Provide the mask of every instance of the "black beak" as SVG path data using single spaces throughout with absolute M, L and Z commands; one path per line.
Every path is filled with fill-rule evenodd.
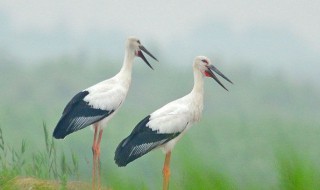
M 221 86 L 226 90 L 228 91 L 228 90 L 219 80 L 213 72 L 213 71 L 229 82 L 232 84 L 234 83 L 223 74 L 215 67 L 213 65 L 209 65 L 208 68 L 208 70 L 207 71 L 210 76 L 211 77 Z
M 143 54 L 142 51 L 149 55 L 151 57 L 155 60 L 158 61 L 144 46 L 141 45 L 139 46 L 140 50 L 138 53 L 138 56 L 142 58 L 145 63 L 152 69 L 154 68 L 149 64 L 149 63 Z

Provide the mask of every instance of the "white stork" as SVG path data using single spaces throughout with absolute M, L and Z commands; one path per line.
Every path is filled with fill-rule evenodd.
M 192 91 L 187 95 L 181 98 L 171 102 L 152 113 L 139 122 L 128 137 L 123 140 L 118 146 L 115 152 L 115 162 L 120 167 L 124 166 L 154 149 L 160 147 L 166 155 L 163 170 L 163 189 L 168 189 L 170 171 L 170 167 L 169 169 L 171 152 L 177 142 L 192 125 L 192 124 L 200 119 L 203 107 L 203 97 L 204 91 L 203 80 L 204 76 L 213 78 L 217 82 L 226 90 L 227 90 L 224 86 L 218 79 L 213 72 L 215 72 L 229 82 L 232 83 L 229 79 L 220 72 L 217 68 L 213 66 L 208 58 L 204 56 L 197 56 L 194 61 L 193 65 L 194 79 L 194 85 Z
M 153 69 L 143 54 L 142 51 L 144 52 L 154 59 L 157 60 L 140 42 L 136 37 L 129 37 L 126 42 L 125 49 L 125 55 L 123 64 L 120 72 L 113 77 L 92 86 L 76 94 L 66 106 L 60 119 L 53 133 L 53 137 L 59 139 L 63 139 L 69 134 L 84 128 L 93 124 L 94 134 L 92 149 L 93 153 L 93 180 L 92 178 L 93 185 L 93 189 L 95 189 L 96 174 L 96 170 L 98 167 L 98 188 L 100 188 L 100 144 L 103 131 L 103 127 L 117 112 L 123 103 L 127 95 L 131 82 L 132 65 L 135 57 L 137 56 L 143 59 L 148 66 Z

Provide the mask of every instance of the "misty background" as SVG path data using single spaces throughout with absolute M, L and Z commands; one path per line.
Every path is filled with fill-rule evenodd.
M 245 189 L 250 184 L 256 182 L 264 184 L 265 190 L 280 184 L 274 162 L 274 151 L 279 147 L 286 149 L 287 143 L 314 163 L 314 167 L 320 167 L 318 146 L 320 142 L 320 88 L 318 82 L 320 78 L 320 1 L 314 0 L 307 1 L 271 0 L 255 1 L 251 0 L 213 1 L 168 1 L 103 1 L 99 0 L 55 1 L 43 0 L 19 1 L 0 0 L 0 127 L 4 130 L 5 138 L 15 146 L 24 138 L 35 150 L 43 148 L 42 125 L 44 121 L 52 132 L 67 102 L 78 92 L 98 82 L 109 78 L 118 72 L 122 64 L 124 53 L 124 44 L 127 37 L 133 35 L 139 37 L 143 45 L 158 58 L 159 63 L 147 58 L 155 70 L 150 70 L 139 58 L 135 59 L 132 83 L 127 99 L 120 111 L 110 122 L 104 133 L 102 145 L 102 171 L 108 181 L 114 174 L 144 184 L 151 189 L 161 185 L 160 175 L 163 159 L 162 151 L 155 151 L 141 158 L 124 169 L 117 168 L 113 161 L 113 153 L 117 145 L 143 117 L 165 104 L 188 93 L 192 89 L 193 80 L 191 64 L 195 56 L 200 55 L 208 56 L 216 67 L 235 83 L 231 85 L 222 80 L 230 92 L 225 91 L 211 79 L 205 81 L 205 96 L 203 119 L 192 128 L 177 145 L 174 151 L 172 161 L 172 178 L 176 180 L 176 188 L 183 182 L 183 176 L 189 175 L 186 168 L 182 166 L 181 159 L 190 158 L 193 164 L 204 163 L 205 168 L 227 174 L 241 188 Z M 82 163 L 82 176 L 86 181 L 90 179 L 92 133 L 87 128 L 69 136 L 64 140 L 55 142 L 65 151 L 71 150 L 78 154 Z M 148 181 L 142 180 L 140 176 L 150 176 Z
M 124 41 L 130 35 L 138 36 L 147 45 L 151 44 L 160 51 L 158 56 L 162 64 L 177 65 L 189 65 L 196 55 L 210 55 L 214 59 L 219 59 L 228 63 L 235 60 L 241 60 L 253 64 L 261 73 L 277 70 L 294 78 L 298 74 L 304 78 L 317 80 L 320 75 L 319 70 L 320 36 L 320 14 L 318 10 L 320 2 L 316 0 L 312 0 L 307 2 L 300 0 L 292 2 L 288 0 L 276 1 L 254 1 L 250 0 L 216 1 L 157 1 L 81 1 L 41 1 L 37 0 L 25 1 L 17 1 L 1 0 L 0 5 L 0 26 L 1 54 L 5 57 L 15 56 L 17 63 L 34 64 L 44 59 L 64 55 L 82 56 L 89 64 L 94 57 L 101 56 L 113 60 L 121 60 Z

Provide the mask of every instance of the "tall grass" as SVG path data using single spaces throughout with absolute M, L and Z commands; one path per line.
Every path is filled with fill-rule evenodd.
M 14 185 L 14 179 L 18 176 L 30 176 L 41 179 L 53 179 L 60 180 L 61 185 L 61 189 L 65 189 L 67 184 L 67 180 L 71 177 L 78 178 L 79 174 L 79 168 L 78 159 L 76 155 L 72 152 L 69 160 L 67 156 L 63 151 L 58 152 L 55 146 L 53 138 L 49 136 L 47 128 L 45 123 L 43 123 L 44 143 L 44 150 L 33 150 L 32 147 L 28 147 L 26 140 L 22 140 L 20 148 L 17 149 L 6 142 L 4 135 L 0 127 L 0 158 L 1 162 L 0 169 L 0 188 L 6 188 L 11 189 Z
M 320 188 L 320 180 L 319 182 L 320 173 L 319 169 L 314 162 L 308 159 L 308 157 L 301 151 L 299 152 L 290 145 L 275 149 L 276 162 L 275 162 L 277 169 L 279 177 L 279 189 L 294 190 L 315 190 Z
M 172 170 L 176 171 L 180 171 L 180 173 L 171 177 L 170 188 L 172 190 L 215 189 L 219 190 L 240 189 L 254 189 L 305 190 L 314 190 L 319 189 L 320 185 L 319 179 L 320 175 L 320 171 L 314 162 L 308 159 L 308 155 L 288 144 L 282 144 L 276 143 L 274 150 L 274 167 L 278 175 L 277 180 L 274 184 L 269 184 L 262 181 L 252 181 L 246 184 L 241 184 L 230 174 L 229 174 L 224 166 L 217 166 L 215 170 L 207 166 L 204 158 L 195 154 L 189 157 L 185 157 L 179 161 L 179 165 L 172 165 Z M 79 170 L 78 157 L 73 153 L 66 155 L 62 150 L 58 151 L 52 138 L 50 138 L 45 124 L 43 124 L 44 143 L 43 150 L 33 150 L 28 144 L 26 140 L 22 140 L 20 147 L 14 147 L 7 143 L 1 128 L 0 129 L 0 189 L 20 189 L 17 185 L 17 180 L 22 178 L 23 184 L 31 180 L 33 184 L 34 189 L 79 189 L 79 186 L 71 188 L 70 183 L 70 179 L 79 179 Z M 141 181 L 136 181 L 125 176 L 121 176 L 118 171 L 114 171 L 107 180 L 113 189 L 152 189 L 148 184 L 148 176 L 141 176 Z M 189 149 L 184 153 L 188 156 L 190 152 L 196 152 L 194 147 L 188 144 Z M 80 184 L 83 189 L 90 188 L 87 184 Z M 160 172 L 157 180 L 161 180 Z

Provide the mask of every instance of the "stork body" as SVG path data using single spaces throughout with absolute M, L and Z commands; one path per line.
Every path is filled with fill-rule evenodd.
M 138 56 L 144 60 L 148 66 L 152 68 L 144 56 L 141 51 L 145 52 L 153 58 L 157 59 L 143 47 L 138 39 L 130 36 L 127 41 L 124 61 L 120 72 L 113 77 L 90 87 L 76 94 L 66 106 L 60 119 L 53 133 L 53 137 L 60 139 L 64 138 L 69 134 L 84 128 L 93 124 L 94 131 L 94 135 L 92 148 L 93 154 L 93 189 L 95 189 L 96 180 L 98 180 L 98 188 L 100 188 L 100 144 L 104 127 L 107 123 L 117 112 L 123 103 L 127 95 L 131 82 L 132 65 L 135 57 Z M 96 179 L 96 175 L 98 175 L 98 179 Z
M 212 77 L 224 88 L 226 89 L 213 73 L 212 71 L 216 72 L 221 76 L 230 82 L 232 82 L 214 67 L 210 63 L 209 59 L 203 56 L 196 57 L 193 65 L 194 77 L 194 85 L 192 91 L 187 95 L 169 103 L 152 113 L 139 122 L 128 137 L 123 140 L 118 146 L 115 153 L 115 161 L 118 166 L 124 166 L 147 153 L 156 148 L 161 148 L 166 155 L 163 170 L 163 189 L 168 189 L 170 170 L 169 168 L 171 152 L 178 141 L 194 123 L 200 120 L 203 108 L 204 80 L 203 82 L 204 76 Z
M 127 95 L 131 81 L 131 69 L 133 63 L 129 62 L 123 65 L 123 67 L 119 73 L 113 77 L 107 80 L 103 81 L 84 90 L 75 95 L 65 108 L 63 114 L 56 127 L 54 131 L 53 136 L 58 139 L 64 138 L 69 134 L 91 125 L 92 124 L 100 126 L 102 130 L 105 125 L 115 114 L 119 109 L 123 103 Z

